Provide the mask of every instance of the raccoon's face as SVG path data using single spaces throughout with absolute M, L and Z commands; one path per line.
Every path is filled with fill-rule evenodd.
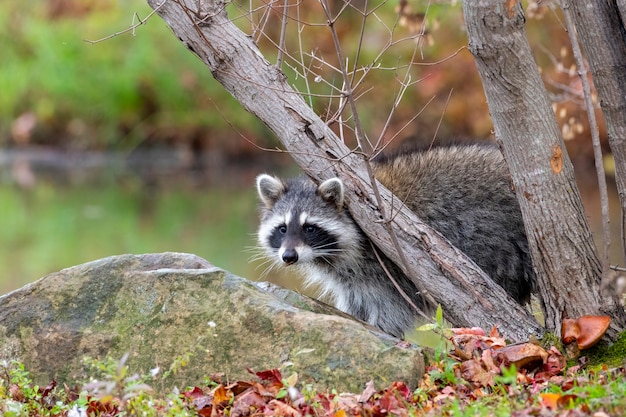
M 331 266 L 345 257 L 354 257 L 360 246 L 360 235 L 356 225 L 344 210 L 344 188 L 341 180 L 335 178 L 325 181 L 317 188 L 309 179 L 301 177 L 284 182 L 272 176 L 262 174 L 257 179 L 257 189 L 262 205 L 260 226 L 258 232 L 259 243 L 276 264 L 309 267 L 319 262 Z

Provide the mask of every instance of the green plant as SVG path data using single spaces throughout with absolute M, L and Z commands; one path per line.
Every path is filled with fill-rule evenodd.
M 44 417 L 51 416 L 56 416 L 67 411 L 71 408 L 67 403 L 67 395 L 63 390 L 59 391 L 54 381 L 46 387 L 41 387 L 33 383 L 28 372 L 22 363 L 15 361 L 8 362 L 4 361 L 0 364 L 0 400 L 4 399 L 3 404 L 0 401 L 0 409 L 5 417 L 38 416 Z

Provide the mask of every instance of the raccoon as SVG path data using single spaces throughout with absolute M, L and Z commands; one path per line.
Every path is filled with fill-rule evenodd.
M 491 146 L 472 145 L 443 147 L 382 157 L 373 163 L 374 175 L 425 222 L 441 233 L 454 245 L 465 253 L 513 298 L 520 304 L 526 304 L 535 288 L 535 279 L 520 209 L 510 182 L 507 168 L 499 150 Z M 353 220 L 345 206 L 343 182 L 337 178 L 328 179 L 317 186 L 306 177 L 284 180 L 264 174 L 257 176 L 257 189 L 261 204 L 258 243 L 275 265 L 293 266 L 299 269 L 308 284 L 314 284 L 339 309 L 399 338 L 415 324 L 416 312 L 394 286 L 379 261 L 369 240 Z M 412 281 L 377 249 L 386 268 L 401 288 L 419 308 L 425 309 L 425 303 Z

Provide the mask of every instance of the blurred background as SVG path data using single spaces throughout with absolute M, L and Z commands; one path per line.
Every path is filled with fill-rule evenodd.
M 0 295 L 62 268 L 117 254 L 173 251 L 194 253 L 243 277 L 257 279 L 264 267 L 250 261 L 257 222 L 254 178 L 260 171 L 288 175 L 298 172 L 288 154 L 273 151 L 279 146 L 272 134 L 221 87 L 202 63 L 182 45 L 157 15 L 133 30 L 111 37 L 146 18 L 151 11 L 143 0 L 35 0 L 0 4 Z M 439 142 L 451 137 L 490 138 L 492 127 L 482 89 L 470 53 L 461 47 L 467 44 L 460 6 L 450 2 L 386 2 L 376 12 L 398 24 L 393 36 L 407 36 L 423 30 L 418 56 L 411 59 L 413 39 L 405 48 L 389 48 L 386 57 L 391 63 L 401 55 L 420 63 L 411 69 L 412 82 L 391 119 L 388 112 L 397 94 L 398 71 L 374 71 L 361 88 L 359 103 L 367 132 L 394 147 L 409 141 Z M 551 2 L 525 2 L 531 43 L 575 167 L 594 233 L 600 233 L 599 202 L 591 146 L 579 85 L 563 26 Z M 230 5 L 232 15 L 253 16 L 240 22 L 243 28 L 267 18 L 266 33 L 272 39 L 272 19 L 279 21 L 282 12 L 277 9 L 256 17 L 249 13 L 248 1 Z M 316 56 L 333 57 L 332 40 L 327 33 L 307 38 L 302 50 L 315 50 Z M 389 38 L 388 26 L 380 25 L 380 34 L 371 31 L 363 44 L 363 60 L 373 59 L 381 48 L 379 41 Z M 614 262 L 619 258 L 619 204 L 610 178 Z M 357 42 L 351 41 L 350 20 L 360 21 L 359 13 L 346 13 L 345 30 L 340 32 L 347 51 L 356 50 Z M 329 99 L 309 96 L 309 100 L 318 113 L 328 116 Z M 313 1 L 299 18 L 319 17 L 318 3 Z M 285 67 L 289 79 L 300 88 L 304 80 Z M 261 47 L 272 43 L 266 38 L 258 38 Z M 293 287 L 293 281 L 285 277 L 280 283 Z M 343 2 L 329 2 L 339 10 Z

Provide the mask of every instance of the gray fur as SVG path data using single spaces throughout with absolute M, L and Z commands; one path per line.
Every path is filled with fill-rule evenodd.
M 378 180 L 389 188 L 423 220 L 437 230 L 472 259 L 516 300 L 522 304 L 528 302 L 535 280 L 520 210 L 509 180 L 509 174 L 500 152 L 496 148 L 483 146 L 452 146 L 388 157 L 374 163 L 374 171 Z M 416 315 L 411 307 L 397 291 L 376 258 L 372 245 L 343 207 L 344 186 L 339 179 L 326 180 L 317 188 L 309 179 L 302 177 L 285 181 L 263 174 L 257 178 L 257 190 L 262 203 L 260 225 L 258 234 L 259 244 L 276 264 L 292 264 L 300 269 L 309 284 L 315 284 L 332 300 L 336 307 L 393 335 L 400 336 L 414 325 Z M 410 279 L 378 250 L 386 266 L 398 283 L 419 307 L 424 308 L 424 303 Z

